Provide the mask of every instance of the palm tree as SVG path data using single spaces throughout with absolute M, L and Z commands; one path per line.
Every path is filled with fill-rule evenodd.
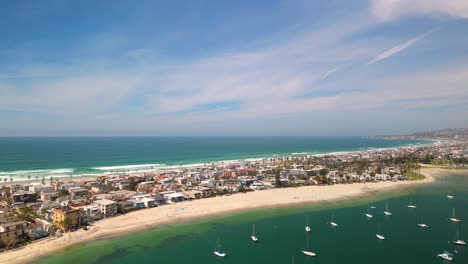
M 35 178 L 37 182 L 38 179 L 38 176 L 36 174 Z
M 28 180 L 28 184 L 30 184 L 30 181 L 31 175 L 29 175 L 27 176 Z
M 5 183 L 5 185 L 8 180 L 8 178 L 5 178 L 3 179 Z
M 10 177 L 10 181 L 12 184 L 13 179 L 14 178 Z

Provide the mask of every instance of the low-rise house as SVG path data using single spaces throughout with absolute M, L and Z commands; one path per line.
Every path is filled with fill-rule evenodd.
M 95 204 L 99 206 L 100 210 L 104 217 L 106 217 L 114 215 L 117 213 L 117 204 L 116 202 L 111 200 L 103 199 L 104 200 L 99 200 L 95 201 Z
M 27 225 L 27 221 L 16 221 L 18 222 L 7 223 L 0 225 L 0 240 L 4 246 L 5 247 L 10 247 L 22 242 L 23 239 L 25 234 L 24 231 Z
M 211 188 L 200 186 L 199 186 L 194 189 L 198 191 L 199 191 L 203 194 L 201 195 L 206 198 L 206 197 L 210 197 L 212 194 L 213 193 Z
M 94 194 L 103 193 L 107 193 L 111 191 L 112 191 L 111 187 L 107 185 L 103 184 L 98 184 L 93 186 L 92 185 L 91 192 Z
M 182 193 L 189 199 L 199 199 L 203 197 L 203 195 L 201 191 L 195 190 L 189 190 Z
M 37 194 L 36 192 L 24 191 L 20 191 L 13 193 L 11 196 L 13 203 L 18 203 L 20 202 L 25 203 L 36 202 L 37 200 Z
M 54 189 L 53 187 L 49 185 L 45 185 L 36 183 L 29 186 L 29 191 L 38 193 L 38 194 L 42 192 L 50 192 L 54 191 Z
M 98 220 L 102 218 L 100 207 L 96 205 L 89 205 L 82 207 L 83 212 L 84 211 L 83 222 L 88 222 Z
M 89 192 L 88 189 L 80 187 L 72 187 L 74 188 L 70 188 L 69 191 L 72 197 L 82 197 L 88 195 Z
M 147 208 L 157 207 L 158 206 L 155 200 L 156 199 L 150 198 L 146 198 L 142 199 L 142 200 Z
M 167 203 L 174 203 L 183 201 L 187 198 L 182 193 L 172 192 L 171 193 L 163 194 L 164 197 Z
M 66 231 L 74 228 L 78 228 L 81 224 L 81 213 L 79 209 L 73 209 L 70 207 L 60 207 L 62 208 L 57 208 L 53 209 L 53 221 L 57 228 L 63 231 Z
M 54 201 L 58 198 L 58 193 L 55 191 L 42 191 L 41 194 L 40 198 L 43 202 L 47 202 Z

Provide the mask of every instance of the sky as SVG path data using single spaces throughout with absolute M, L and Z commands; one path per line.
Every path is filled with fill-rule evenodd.
M 378 135 L 401 134 L 447 128 L 468 127 L 468 0 L 402 0 L 310 1 L 306 0 L 210 1 L 115 1 L 19 0 L 0 2 L 0 136 L 214 136 L 253 136 Z

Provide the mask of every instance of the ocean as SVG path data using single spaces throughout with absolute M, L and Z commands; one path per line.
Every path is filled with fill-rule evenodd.
M 38 264 L 81 263 L 202 263 L 207 264 L 226 263 L 242 263 L 246 264 L 263 263 L 276 264 L 293 263 L 319 263 L 326 264 L 359 263 L 363 264 L 380 263 L 387 264 L 448 263 L 435 256 L 445 250 L 451 251 L 455 257 L 454 263 L 468 263 L 468 248 L 451 244 L 459 229 L 460 239 L 468 240 L 468 227 L 465 223 L 468 219 L 468 188 L 468 177 L 460 176 L 450 176 L 430 184 L 396 190 L 391 192 L 375 193 L 368 197 L 349 200 L 341 202 L 328 202 L 284 208 L 262 209 L 180 224 L 167 225 L 117 238 L 89 242 L 71 247 L 39 260 L 32 262 Z M 305 218 L 308 217 L 311 230 L 309 237 L 309 250 L 316 253 L 317 257 L 307 257 L 300 252 L 306 248 Z M 222 250 L 228 254 L 225 258 L 215 257 L 212 252 L 219 237 Z M 457 216 L 463 220 L 459 223 L 453 223 L 449 219 L 452 213 L 452 208 L 456 208 Z M 377 208 L 369 210 L 375 217 L 370 220 L 364 216 L 371 204 Z M 255 223 L 258 242 L 251 241 L 250 236 Z M 393 216 L 384 216 L 383 211 L 387 202 Z M 335 228 L 329 224 L 332 214 L 339 226 Z M 377 240 L 378 225 L 385 240 Z M 411 200 L 417 207 L 413 209 L 407 207 Z M 417 223 L 426 223 L 428 228 L 420 228 Z M 454 195 L 455 199 L 447 199 L 446 194 Z
M 362 137 L 1 137 L 0 142 L 0 179 L 26 180 L 29 174 L 32 180 L 52 177 L 56 178 L 74 176 L 72 177 L 103 175 L 107 175 L 118 172 L 136 171 L 140 172 L 176 168 L 181 168 L 224 161 L 228 162 L 237 161 L 241 159 L 252 160 L 275 156 L 294 155 L 306 155 L 355 151 L 372 149 L 391 148 L 406 146 L 426 145 L 432 143 L 427 141 L 409 140 L 391 140 Z

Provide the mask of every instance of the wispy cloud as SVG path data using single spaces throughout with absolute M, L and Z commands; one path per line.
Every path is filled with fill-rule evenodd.
M 371 0 L 370 10 L 372 14 L 382 21 L 386 21 L 393 20 L 399 17 L 415 14 L 416 15 L 444 15 L 455 18 L 466 19 L 468 18 L 468 1 L 464 0 Z
M 435 31 L 439 29 L 440 28 L 436 28 L 416 37 L 412 38 L 405 42 L 401 44 L 395 46 L 381 53 L 367 63 L 367 65 L 370 65 L 382 60 L 389 58 L 393 56 L 410 47 L 416 43 L 420 41 Z

